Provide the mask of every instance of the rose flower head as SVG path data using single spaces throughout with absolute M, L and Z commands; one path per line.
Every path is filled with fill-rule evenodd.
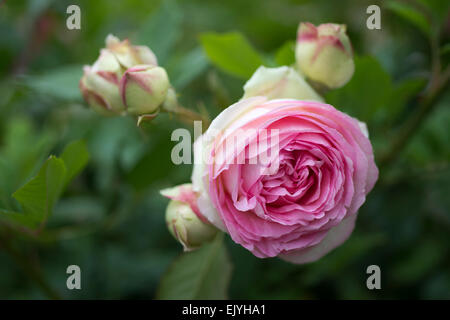
M 221 112 L 214 120 L 206 132 L 194 144 L 194 168 L 192 176 L 193 190 L 198 193 L 197 205 L 199 212 L 218 228 L 229 234 L 233 240 L 261 258 L 276 257 L 295 263 L 305 263 L 315 261 L 345 241 L 353 230 L 359 209 L 378 178 L 378 170 L 375 163 L 371 144 L 364 126 L 357 120 L 337 110 L 333 106 L 319 102 L 290 99 L 269 100 L 265 97 L 254 97 L 239 101 Z

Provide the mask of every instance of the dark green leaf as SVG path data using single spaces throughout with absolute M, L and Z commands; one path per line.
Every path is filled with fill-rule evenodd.
M 87 163 L 89 155 L 83 142 L 79 141 L 69 144 L 65 149 L 61 158 L 50 156 L 41 168 L 37 175 L 14 193 L 13 196 L 18 202 L 23 210 L 19 213 L 7 210 L 0 210 L 3 217 L 25 226 L 33 228 L 43 224 L 51 215 L 55 204 L 63 191 L 64 187 L 69 183 L 72 178 L 82 170 Z
M 327 102 L 357 118 L 366 122 L 370 121 L 380 108 L 387 108 L 387 101 L 391 94 L 392 90 L 392 85 L 390 77 L 375 58 L 368 56 L 362 57 L 355 57 L 355 72 L 350 82 L 342 88 L 330 91 L 326 96 Z
M 424 14 L 415 7 L 411 6 L 410 4 L 396 1 L 390 1 L 385 4 L 385 8 L 394 12 L 394 13 L 408 21 L 414 25 L 426 35 L 429 36 L 431 32 L 431 27 Z
M 381 109 L 386 113 L 386 117 L 382 117 L 384 121 L 384 118 L 392 120 L 395 120 L 397 115 L 404 110 L 407 104 L 424 86 L 426 82 L 423 78 L 417 78 L 405 80 L 395 85 L 393 89 L 390 97 L 387 102 L 388 102 L 386 108 Z
M 179 258 L 175 260 L 161 280 L 158 295 L 158 299 L 226 299 L 228 293 L 226 293 L 231 274 L 232 268 L 223 241 L 223 234 L 220 232 L 212 243 L 206 245 L 195 251 L 182 254 Z
M 439 242 L 431 240 L 427 240 L 418 244 L 413 251 L 409 252 L 407 256 L 400 259 L 394 266 L 391 272 L 392 281 L 403 283 L 412 283 L 418 280 L 429 272 L 431 272 L 436 265 L 445 255 L 445 250 Z
M 65 182 L 66 169 L 63 160 L 51 156 L 44 164 L 37 176 L 30 181 L 25 185 L 14 193 L 13 196 L 21 205 L 25 215 L 29 218 L 32 223 L 38 224 L 46 220 L 50 215 L 54 205 L 61 192 Z

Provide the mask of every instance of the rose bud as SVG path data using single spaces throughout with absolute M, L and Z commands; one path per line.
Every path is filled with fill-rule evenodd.
M 171 234 L 182 244 L 185 251 L 191 251 L 197 249 L 205 243 L 210 242 L 214 237 L 218 230 L 209 223 L 201 214 L 198 209 L 196 204 L 197 198 L 196 194 L 193 192 L 191 184 L 184 184 L 176 187 L 162 190 L 161 194 L 171 199 L 166 210 L 166 223 Z
M 84 66 L 84 74 L 79 84 L 81 92 L 86 102 L 96 111 L 104 115 L 111 115 L 123 113 L 124 109 L 119 92 L 119 81 L 121 74 L 121 67 L 113 54 L 107 50 L 103 49 L 97 61 L 91 66 Z
M 298 31 L 296 50 L 296 61 L 299 68 L 307 77 L 314 81 L 324 85 L 330 88 L 338 88 L 346 84 L 352 77 L 354 70 L 353 54 L 351 44 L 346 32 L 346 25 L 341 25 L 328 23 L 320 25 L 317 27 L 310 23 L 300 23 Z
M 269 99 L 288 98 L 303 100 L 308 100 L 323 101 L 323 100 L 296 71 L 290 67 L 284 66 L 276 68 L 267 68 L 261 65 L 244 86 L 244 94 L 243 99 L 255 96 L 265 96 Z
M 141 112 L 137 109 L 144 109 L 144 112 L 154 112 L 164 99 L 168 79 L 164 69 L 157 67 L 157 59 L 153 52 L 146 46 L 132 46 L 128 40 L 121 41 L 116 37 L 108 35 L 106 39 L 106 48 L 102 49 L 99 57 L 93 65 L 84 67 L 84 74 L 80 82 L 80 89 L 85 100 L 94 110 L 104 115 L 114 115 L 125 114 L 127 108 L 122 101 L 124 97 L 120 95 L 119 85 L 124 73 L 128 70 L 130 71 L 127 77 L 135 79 L 142 83 L 145 91 L 152 86 L 152 96 L 148 99 L 148 92 L 142 93 L 134 93 L 135 90 L 130 89 L 132 103 L 129 112 L 134 114 Z M 145 65 L 146 69 L 155 68 L 150 72 L 148 77 L 143 75 L 135 76 L 136 70 L 132 68 L 137 66 Z M 145 98 L 145 106 L 142 108 L 143 101 L 136 103 L 136 101 L 141 96 Z M 156 80 L 149 81 L 148 78 L 154 76 Z M 140 67 L 139 72 L 146 73 Z
M 128 39 L 121 41 L 116 37 L 112 35 L 108 35 L 106 39 L 106 46 L 109 51 L 114 54 L 116 58 L 119 62 L 125 69 L 132 67 L 136 65 L 144 64 L 151 65 L 158 65 L 156 56 L 148 47 L 144 46 L 135 46 L 131 45 Z
M 128 69 L 124 74 L 120 82 L 120 95 L 128 113 L 135 115 L 142 115 L 151 114 L 157 112 L 164 101 L 165 101 L 170 84 L 165 69 L 157 66 L 147 65 L 139 65 Z

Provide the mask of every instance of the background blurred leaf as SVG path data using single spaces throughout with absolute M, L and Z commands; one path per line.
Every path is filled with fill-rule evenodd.
M 162 1 L 160 8 L 156 12 L 152 13 L 145 23 L 140 28 L 136 37 L 135 41 L 140 44 L 149 46 L 158 58 L 158 64 L 163 65 L 168 59 L 174 45 L 181 35 L 181 30 L 182 14 L 176 2 L 172 0 Z
M 419 3 L 423 5 L 428 9 L 429 9 L 432 15 L 434 21 L 433 22 L 437 25 L 441 25 L 448 16 L 449 8 L 450 10 L 450 5 L 449 1 L 445 0 L 418 0 Z
M 246 79 L 250 78 L 253 73 L 259 66 L 263 64 L 263 60 L 256 50 L 252 47 L 246 38 L 240 32 L 233 32 L 221 34 L 210 32 L 212 33 L 204 33 L 200 36 L 200 40 L 208 58 L 218 67 L 224 71 L 241 78 Z
M 205 71 L 208 65 L 208 61 L 201 47 L 197 47 L 185 54 L 181 55 L 175 59 L 171 60 L 167 71 L 169 75 L 171 83 L 178 91 L 182 90 L 186 85 L 198 76 Z
M 81 101 L 81 95 L 78 85 L 83 73 L 81 65 L 76 65 L 72 66 L 66 66 L 50 70 L 40 75 L 34 75 L 24 78 L 24 84 L 43 95 L 47 95 L 65 100 L 74 101 Z
M 61 156 L 61 158 L 64 162 L 66 168 L 65 183 L 66 185 L 85 167 L 88 162 L 89 158 L 89 153 L 86 146 L 84 141 L 75 141 L 66 146 Z
M 450 148 L 443 148 L 444 145 L 450 145 L 450 109 L 448 105 L 450 101 L 450 94 L 447 94 L 441 101 L 434 112 L 427 120 L 421 128 L 418 135 L 414 137 L 409 145 L 405 150 L 407 158 L 415 164 L 422 166 L 428 164 L 429 167 L 439 166 L 439 164 L 447 165 L 448 166 L 450 162 Z
M 392 85 L 390 77 L 375 58 L 368 56 L 359 57 L 355 56 L 355 72 L 349 83 L 343 87 L 339 89 L 331 91 L 326 95 L 326 101 L 331 104 L 349 114 L 365 122 L 369 122 L 380 108 L 387 107 L 386 102 L 392 91 Z
M 406 256 L 398 257 L 399 260 L 394 265 L 389 275 L 390 280 L 399 283 L 411 283 L 419 280 L 434 269 L 444 255 L 444 249 L 440 242 L 429 239 L 418 243 L 413 252 L 406 254 Z
M 278 65 L 281 66 L 287 65 L 287 66 L 291 65 L 295 63 L 295 41 L 288 41 L 276 51 L 275 56 L 275 60 Z
M 384 106 L 378 109 L 375 120 L 385 126 L 391 124 L 398 119 L 399 115 L 407 108 L 408 104 L 420 91 L 424 87 L 426 83 L 425 79 L 421 78 L 413 78 L 401 81 L 400 83 L 394 84 L 389 96 L 386 100 Z
M 353 235 L 339 248 L 333 251 L 320 260 L 310 265 L 308 265 L 306 270 L 302 276 L 304 278 L 305 284 L 311 285 L 320 281 L 327 277 L 331 277 L 336 276 L 345 269 L 353 262 L 362 256 L 367 254 L 377 247 L 386 242 L 386 236 L 383 234 L 376 234 L 364 235 L 361 234 L 357 235 Z
M 411 5 L 407 3 L 396 1 L 389 1 L 384 4 L 384 8 L 388 9 L 412 24 L 422 31 L 426 36 L 430 36 L 431 31 L 431 27 L 429 23 L 422 12 L 417 9 Z
M 192 252 L 184 253 L 177 259 L 173 263 L 166 272 L 161 281 L 158 293 L 158 299 L 225 299 L 227 296 L 226 292 L 231 275 L 231 265 L 223 241 L 223 233 L 219 233 L 212 243 L 204 245 L 199 249 Z

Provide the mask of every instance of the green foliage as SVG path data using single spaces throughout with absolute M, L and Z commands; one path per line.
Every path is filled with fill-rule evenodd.
M 87 163 L 89 155 L 83 142 L 79 141 L 68 145 L 60 158 L 52 156 L 46 161 L 36 176 L 23 186 L 13 193 L 13 197 L 20 203 L 23 213 L 16 213 L 8 211 L 0 211 L 7 218 L 24 226 L 34 228 L 41 226 L 51 215 L 55 204 L 62 192 L 64 188 L 83 168 Z
M 367 121 L 371 119 L 380 108 L 386 107 L 386 101 L 390 96 L 392 89 L 392 85 L 390 77 L 375 58 L 369 56 L 359 57 L 355 57 L 355 72 L 349 83 L 343 87 L 339 89 L 331 91 L 326 95 L 326 101 L 363 121 Z
M 417 78 L 407 79 L 395 84 L 392 81 L 390 76 L 375 58 L 368 56 L 359 57 L 355 56 L 355 72 L 349 83 L 342 88 L 328 92 L 326 96 L 327 102 L 357 118 L 368 123 L 373 122 L 381 122 L 386 124 L 386 121 L 394 121 L 403 110 L 411 98 L 415 96 L 424 86 L 425 82 L 423 78 Z
M 44 159 L 43 155 L 47 153 L 54 140 L 54 136 L 49 131 L 45 130 L 37 133 L 30 122 L 24 118 L 17 117 L 10 120 L 4 131 L 3 143 L 0 149 L 0 191 L 2 206 L 10 209 L 13 205 L 10 198 L 11 194 L 28 180 L 32 174 L 35 174 Z
M 81 96 L 78 84 L 82 75 L 82 65 L 75 65 L 73 66 L 66 66 L 48 71 L 39 75 L 27 77 L 24 80 L 24 84 L 28 86 L 40 94 L 52 96 L 64 100 L 81 100 Z
M 231 265 L 223 241 L 223 233 L 219 233 L 213 241 L 209 244 L 204 245 L 199 249 L 195 251 L 182 254 L 178 259 L 174 261 L 162 278 L 158 293 L 158 299 L 176 299 L 180 300 L 189 299 L 224 299 L 228 296 L 226 292 L 231 275 Z
M 279 48 L 275 53 L 275 59 L 276 63 L 280 66 L 289 65 L 291 65 L 295 63 L 295 46 L 296 42 L 294 41 L 288 41 Z
M 237 32 L 233 32 L 222 34 L 209 32 L 201 35 L 200 39 L 202 46 L 211 62 L 224 71 L 241 78 L 246 79 L 250 78 L 253 73 L 260 65 L 264 64 L 262 58 L 243 35 Z
M 415 26 L 427 36 L 431 34 L 431 27 L 429 22 L 421 11 L 414 7 L 409 4 L 401 2 L 395 1 L 388 1 L 384 7 L 401 17 Z
M 197 47 L 187 53 L 173 59 L 170 64 L 168 70 L 171 79 L 171 83 L 177 90 L 181 90 L 189 83 L 194 79 L 200 75 L 204 71 L 205 71 L 208 65 L 208 61 L 203 51 L 200 47 Z
M 181 22 L 182 15 L 175 1 L 168 0 L 170 1 L 163 1 L 161 5 L 157 11 L 153 12 L 149 18 L 143 24 L 134 40 L 138 43 L 149 46 L 154 52 L 157 57 L 160 64 L 165 62 L 169 56 L 173 47 L 181 35 Z

